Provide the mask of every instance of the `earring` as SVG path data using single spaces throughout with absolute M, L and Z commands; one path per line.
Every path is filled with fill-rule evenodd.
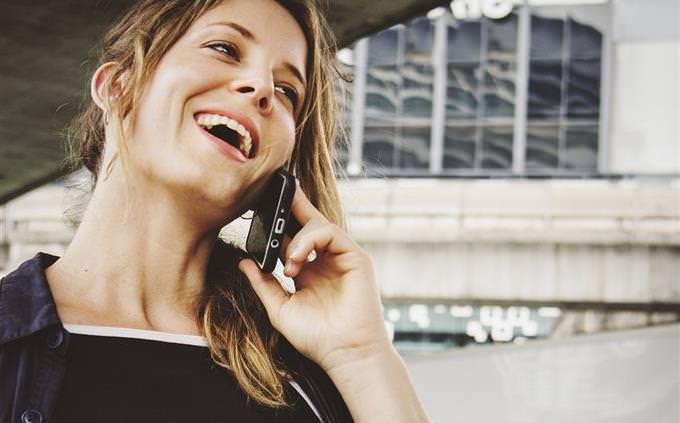
M 109 121 L 108 110 L 104 110 L 104 121 L 105 125 L 108 125 Z

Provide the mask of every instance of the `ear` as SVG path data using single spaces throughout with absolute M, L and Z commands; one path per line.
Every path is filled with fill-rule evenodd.
M 115 98 L 120 91 L 119 83 L 112 84 L 110 87 L 110 91 L 107 92 L 107 85 L 113 74 L 116 68 L 116 62 L 107 62 L 98 67 L 92 77 L 91 82 L 91 96 L 94 102 L 102 111 L 106 111 L 108 103 Z

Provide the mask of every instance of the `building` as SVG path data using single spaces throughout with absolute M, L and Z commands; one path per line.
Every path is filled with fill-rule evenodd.
M 501 341 L 645 325 L 678 319 L 680 291 L 680 28 L 680 6 L 676 0 L 556 1 L 526 1 L 504 9 L 501 2 L 459 1 L 361 40 L 338 55 L 343 70 L 353 78 L 346 101 L 346 119 L 350 142 L 343 152 L 340 165 L 350 177 L 342 186 L 354 233 L 374 257 L 386 303 L 386 318 L 395 323 L 397 340 L 418 348 L 492 340 Z

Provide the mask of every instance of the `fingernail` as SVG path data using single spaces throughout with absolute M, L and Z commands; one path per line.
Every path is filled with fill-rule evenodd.
M 287 275 L 291 274 L 293 266 L 293 261 L 290 259 L 288 259 L 285 264 L 284 269 L 284 273 Z
M 307 257 L 307 262 L 312 262 L 317 259 L 317 254 L 315 250 L 312 250 Z

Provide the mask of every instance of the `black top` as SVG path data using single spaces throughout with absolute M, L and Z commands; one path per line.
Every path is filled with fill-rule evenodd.
M 302 396 L 290 385 L 286 384 L 286 393 L 292 408 L 277 409 L 261 406 L 249 400 L 229 371 L 216 365 L 211 359 L 207 347 L 145 339 L 76 334 L 72 333 L 66 360 L 66 370 L 63 388 L 57 401 L 54 421 L 58 423 L 99 422 L 206 422 L 307 422 L 320 423 L 318 418 Z

